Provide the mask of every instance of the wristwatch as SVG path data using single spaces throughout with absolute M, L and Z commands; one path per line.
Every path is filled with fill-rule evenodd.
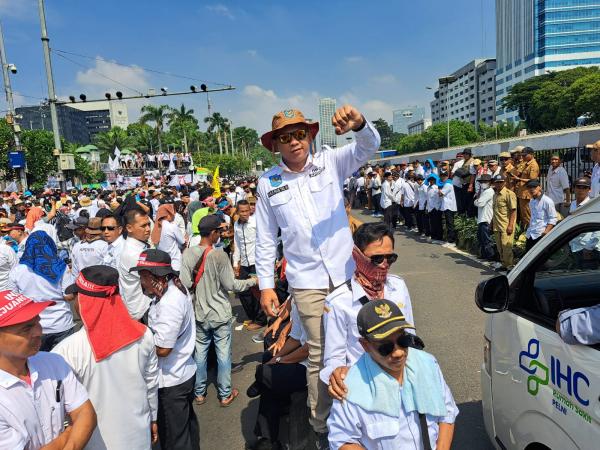
M 282 358 L 283 357 L 279 356 L 275 359 L 275 363 L 277 364 L 280 363 L 280 362 Z

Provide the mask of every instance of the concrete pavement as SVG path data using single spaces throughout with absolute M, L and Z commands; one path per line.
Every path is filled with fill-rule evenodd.
M 418 335 L 425 341 L 427 351 L 436 356 L 460 410 L 456 426 L 453 448 L 480 450 L 493 449 L 484 430 L 481 410 L 480 371 L 482 359 L 484 315 L 474 304 L 474 289 L 480 280 L 492 274 L 489 269 L 466 256 L 447 248 L 429 243 L 414 233 L 397 232 L 395 249 L 400 257 L 390 271 L 403 277 L 409 288 Z M 234 386 L 240 389 L 240 397 L 228 408 L 221 408 L 218 403 L 214 383 L 209 386 L 207 404 L 195 408 L 200 420 L 201 448 L 205 450 L 245 449 L 245 441 L 253 440 L 253 430 L 259 399 L 249 399 L 244 392 L 253 381 L 255 367 L 260 358 L 262 346 L 251 341 L 252 333 L 245 330 L 233 331 L 234 362 L 243 362 L 245 366 L 243 371 L 232 376 Z M 239 318 L 234 326 L 239 326 L 245 317 L 239 302 L 234 300 L 234 313 Z M 359 219 L 366 221 L 374 220 L 368 216 L 356 215 Z

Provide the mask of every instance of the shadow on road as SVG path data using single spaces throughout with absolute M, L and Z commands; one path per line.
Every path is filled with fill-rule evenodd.
M 467 402 L 457 405 L 460 411 L 456 421 L 454 438 L 452 448 L 463 450 L 493 450 L 494 448 L 490 442 L 484 427 L 482 417 L 482 404 L 480 400 L 475 402 Z
M 453 259 L 456 264 L 460 265 L 464 265 L 480 270 L 482 275 L 491 275 L 495 272 L 490 268 L 487 267 L 482 264 L 471 259 L 459 253 L 449 252 L 444 255 L 449 257 L 449 258 Z

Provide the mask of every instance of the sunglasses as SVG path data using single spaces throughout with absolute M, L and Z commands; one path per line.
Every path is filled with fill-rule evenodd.
M 105 231 L 110 230 L 108 231 L 113 231 L 119 227 L 116 226 L 102 226 L 101 225 L 100 230 Z
M 383 264 L 384 260 L 387 260 L 390 265 L 396 262 L 398 258 L 398 255 L 394 253 L 385 255 L 375 255 L 370 257 L 371 264 L 378 265 Z
M 411 345 L 412 337 L 405 333 L 397 338 L 395 342 L 393 341 L 388 341 L 376 347 L 376 349 L 381 356 L 386 357 L 390 355 L 394 350 L 396 345 L 401 348 L 407 348 Z
M 305 140 L 308 135 L 308 134 L 307 130 L 303 129 L 298 129 L 298 130 L 288 133 L 281 134 L 276 137 L 277 140 L 282 144 L 287 144 L 291 142 L 293 137 L 295 140 L 300 141 Z

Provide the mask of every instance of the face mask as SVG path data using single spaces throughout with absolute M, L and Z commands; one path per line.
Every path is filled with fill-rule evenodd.
M 486 189 L 490 187 L 490 184 L 488 183 L 481 183 L 480 185 L 482 189 Z
M 356 263 L 355 277 L 367 294 L 372 299 L 382 299 L 384 295 L 384 289 L 385 283 L 389 269 L 389 265 L 386 259 L 381 265 L 374 265 L 369 258 L 362 253 L 358 247 L 354 246 L 352 256 Z

